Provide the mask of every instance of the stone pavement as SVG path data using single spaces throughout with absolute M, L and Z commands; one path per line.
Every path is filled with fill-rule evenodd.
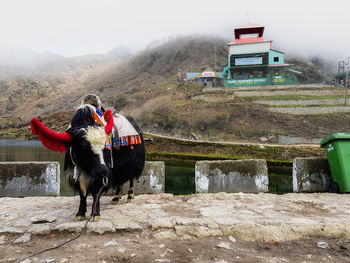
M 108 232 L 139 232 L 148 233 L 155 239 L 187 239 L 214 236 L 230 235 L 236 238 L 248 241 L 266 241 L 270 240 L 283 241 L 312 237 L 339 237 L 350 238 L 350 195 L 326 194 L 289 194 L 279 195 L 262 193 L 256 194 L 233 193 L 235 194 L 219 193 L 215 194 L 200 194 L 188 196 L 174 196 L 170 194 L 137 195 L 132 203 L 126 203 L 125 196 L 118 205 L 111 205 L 111 196 L 102 196 L 101 201 L 101 219 L 96 222 L 88 222 L 87 231 L 102 234 Z M 61 231 L 77 232 L 81 231 L 86 221 L 75 222 L 75 216 L 79 203 L 79 197 L 36 197 L 14 198 L 0 198 L 0 234 L 6 233 L 38 235 Z M 91 210 L 92 199 L 88 198 L 88 215 Z

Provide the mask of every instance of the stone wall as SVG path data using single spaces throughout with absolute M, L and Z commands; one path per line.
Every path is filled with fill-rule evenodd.
M 227 160 L 223 161 L 200 161 L 195 164 L 195 184 L 197 193 L 236 192 L 256 193 L 268 191 L 268 174 L 266 160 Z M 30 196 L 59 195 L 60 191 L 60 166 L 58 162 L 0 162 L 0 196 Z M 296 158 L 293 162 L 293 192 L 327 192 L 331 178 L 328 162 L 326 158 Z M 165 187 L 165 167 L 164 162 L 146 162 L 144 170 L 140 178 L 134 184 L 134 188 L 135 194 L 156 193 L 164 193 Z M 127 193 L 129 187 L 125 186 L 122 192 Z
M 236 160 L 214 161 L 200 161 L 195 164 L 195 175 L 196 193 L 203 193 L 228 192 L 230 193 L 237 192 L 255 193 L 260 192 L 268 192 L 268 173 L 266 160 L 256 160 L 248 159 L 246 160 Z
M 329 166 L 327 158 L 295 158 L 293 161 L 293 192 L 328 192 L 331 179 L 331 175 Z
M 278 135 L 278 144 L 318 144 L 318 146 L 323 139 L 324 138 L 312 138 L 300 137 L 296 137 L 288 136 Z
M 59 195 L 60 191 L 60 164 L 57 162 L 0 162 L 0 196 L 10 196 L 14 197 L 19 196 L 32 196 L 55 195 Z
M 28 196 L 60 195 L 60 164 L 57 162 L 0 162 L 0 196 L 9 196 L 13 197 Z M 151 194 L 164 193 L 165 185 L 165 167 L 164 162 L 146 162 L 143 172 L 140 178 L 134 182 L 134 190 L 135 194 Z M 127 182 L 123 190 L 125 194 L 129 189 L 129 185 Z
M 151 162 L 146 162 L 143 172 L 140 178 L 134 182 L 134 194 L 153 194 L 164 193 L 165 187 L 165 166 L 164 162 L 158 161 L 153 161 Z M 129 184 L 127 182 L 123 188 L 123 193 L 126 194 L 129 188 Z

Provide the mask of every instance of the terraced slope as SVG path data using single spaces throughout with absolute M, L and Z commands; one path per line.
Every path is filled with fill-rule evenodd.
M 302 85 L 300 86 L 278 86 L 256 87 L 241 87 L 233 88 L 232 90 L 235 96 L 254 99 L 254 103 L 262 104 L 267 106 L 269 111 L 281 113 L 300 115 L 310 115 L 341 112 L 343 113 L 350 112 L 350 92 L 342 87 L 338 87 L 325 85 L 314 86 Z M 213 101 L 213 97 L 205 99 Z

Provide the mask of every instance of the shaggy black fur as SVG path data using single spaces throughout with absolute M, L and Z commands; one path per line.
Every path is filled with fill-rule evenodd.
M 86 212 L 86 198 L 87 194 L 91 193 L 93 197 L 93 206 L 97 202 L 96 214 L 91 213 L 92 216 L 99 216 L 99 200 L 95 197 L 103 184 L 103 177 L 108 177 L 108 187 L 104 190 L 107 191 L 109 186 L 116 190 L 117 195 L 120 189 L 125 182 L 130 181 L 130 186 L 133 187 L 133 180 L 140 178 L 145 162 L 145 151 L 144 142 L 141 129 L 130 116 L 126 117 L 139 133 L 142 143 L 131 146 L 121 146 L 119 150 L 112 149 L 113 165 L 111 169 L 111 150 L 103 150 L 104 160 L 106 165 L 101 164 L 99 157 L 93 152 L 89 141 L 86 140 L 85 137 L 88 127 L 95 125 L 90 109 L 86 106 L 77 110 L 74 115 L 71 122 L 71 127 L 67 130 L 72 137 L 72 142 L 66 148 L 65 163 L 64 167 L 70 184 L 80 195 L 80 205 L 76 217 L 84 217 Z M 78 180 L 73 179 L 75 164 L 78 168 L 79 177 Z M 128 199 L 131 199 L 130 191 L 134 190 L 130 188 Z M 82 187 L 86 184 L 86 194 Z M 119 201 L 118 196 L 112 200 Z

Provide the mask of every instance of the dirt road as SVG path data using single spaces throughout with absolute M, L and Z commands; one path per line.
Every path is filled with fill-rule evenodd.
M 341 263 L 350 262 L 350 244 L 349 240 L 334 238 L 320 238 L 283 242 L 250 242 L 237 239 L 233 243 L 229 238 L 230 236 L 198 238 L 187 240 L 160 240 L 154 239 L 146 233 L 112 233 L 100 235 L 90 233 L 82 236 L 78 239 L 60 248 L 37 255 L 22 262 L 70 262 L 74 263 L 89 262 L 131 262 L 136 263 L 159 262 L 174 262 L 178 263 L 197 262 L 208 263 L 223 262 L 236 262 L 255 263 L 259 262 L 274 263 L 296 262 L 305 263 L 334 262 Z M 5 235 L 0 246 L 0 262 L 17 262 L 34 253 L 61 243 L 77 235 L 69 233 L 59 233 L 49 235 L 33 236 L 29 242 L 20 244 L 13 244 L 13 240 L 17 235 Z

